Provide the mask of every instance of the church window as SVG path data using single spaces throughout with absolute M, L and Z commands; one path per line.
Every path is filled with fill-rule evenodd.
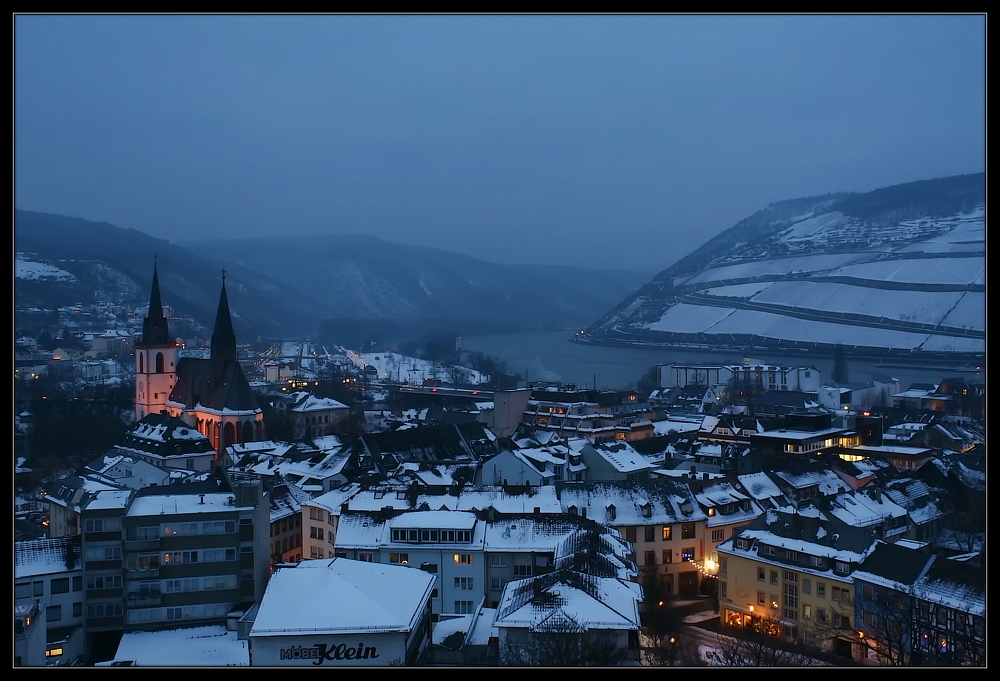
M 139 363 L 139 373 L 144 373 L 144 357 L 142 353 L 138 353 Z
M 156 358 L 156 373 L 164 373 L 164 358 L 163 353 L 157 353 Z

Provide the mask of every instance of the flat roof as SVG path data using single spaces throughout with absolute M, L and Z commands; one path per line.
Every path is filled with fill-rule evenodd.
M 206 493 L 202 495 L 197 493 L 181 493 L 143 496 L 135 498 L 125 517 L 150 516 L 157 516 L 167 514 L 185 514 L 234 512 L 238 507 L 228 503 L 228 500 L 235 497 L 235 493 Z M 204 496 L 204 504 L 200 501 Z
M 455 511 L 417 511 L 405 513 L 392 519 L 388 523 L 390 527 L 400 529 L 451 529 L 472 530 L 475 526 L 477 519 L 475 514 L 469 512 Z

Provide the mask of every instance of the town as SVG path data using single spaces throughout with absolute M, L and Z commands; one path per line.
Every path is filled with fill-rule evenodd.
M 223 272 L 213 328 L 173 314 L 153 266 L 147 307 L 107 303 L 22 311 L 15 353 L 15 664 L 128 666 L 583 665 L 608 666 L 985 666 L 985 384 L 944 372 L 933 382 L 902 385 L 889 368 L 862 381 L 847 381 L 842 356 L 829 377 L 799 357 L 782 366 L 746 357 L 739 364 L 658 364 L 640 388 L 610 390 L 498 376 L 495 363 L 463 367 L 381 346 L 327 347 L 305 339 L 237 340 Z

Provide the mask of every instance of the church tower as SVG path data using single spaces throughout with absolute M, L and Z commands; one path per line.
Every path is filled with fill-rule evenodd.
M 154 263 L 154 272 L 148 312 L 143 323 L 142 339 L 134 344 L 136 377 L 135 386 L 135 399 L 136 419 L 140 420 L 149 414 L 166 413 L 168 399 L 176 381 L 176 367 L 178 350 L 176 340 L 170 337 L 167 320 L 163 313 L 156 265 Z

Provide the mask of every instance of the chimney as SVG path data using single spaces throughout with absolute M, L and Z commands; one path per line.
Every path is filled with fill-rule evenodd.
M 697 466 L 693 465 L 691 466 L 690 467 L 690 472 L 694 478 L 695 475 L 696 477 L 697 472 L 696 467 Z
M 709 473 L 706 472 L 702 474 L 702 480 L 708 480 L 709 478 Z
M 204 504 L 205 503 L 204 500 L 205 496 L 204 494 L 200 494 L 200 504 Z

